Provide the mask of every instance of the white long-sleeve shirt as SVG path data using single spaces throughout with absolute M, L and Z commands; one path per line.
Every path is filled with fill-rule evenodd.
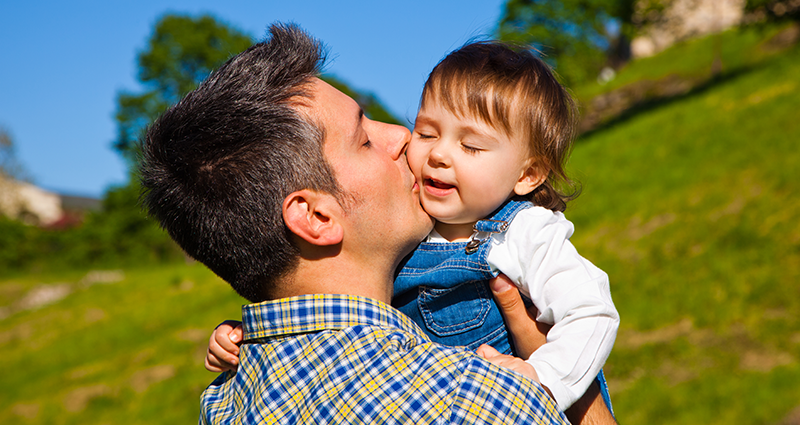
M 580 255 L 569 240 L 575 228 L 561 213 L 539 207 L 532 207 L 519 212 L 504 233 L 492 235 L 488 261 L 493 271 L 505 274 L 518 286 L 522 293 L 529 297 L 538 310 L 537 321 L 553 325 L 547 336 L 547 343 L 534 352 L 527 361 L 534 367 L 542 383 L 551 391 L 560 409 L 565 410 L 583 395 L 602 368 L 612 349 L 619 324 L 619 316 L 611 299 L 608 275 Z M 433 242 L 447 242 L 433 231 L 429 240 Z

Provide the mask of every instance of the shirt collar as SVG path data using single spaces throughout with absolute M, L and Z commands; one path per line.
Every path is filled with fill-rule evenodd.
M 394 308 L 374 299 L 350 295 L 326 294 L 314 294 L 285 298 L 242 306 L 242 317 L 244 332 L 244 340 L 273 337 L 340 329 L 360 325 L 395 328 L 410 332 L 425 339 L 429 339 L 414 322 Z

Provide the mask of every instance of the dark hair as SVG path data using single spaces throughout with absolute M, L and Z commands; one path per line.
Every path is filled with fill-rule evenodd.
M 254 303 L 268 299 L 279 279 L 289 273 L 297 263 L 299 253 L 281 216 L 284 197 L 297 190 L 308 189 L 339 195 L 339 188 L 333 172 L 323 154 L 324 130 L 296 111 L 296 106 L 311 97 L 307 87 L 324 62 L 324 48 L 319 42 L 294 25 L 275 24 L 270 27 L 270 38 L 233 57 L 212 74 L 192 92 L 158 118 L 148 130 L 143 144 L 140 171 L 145 206 L 183 249 L 229 283 L 242 296 Z
M 565 165 L 576 133 L 577 111 L 575 103 L 568 91 L 559 83 L 549 66 L 536 56 L 530 49 L 497 41 L 478 41 L 466 45 L 450 53 L 432 70 L 424 87 L 421 102 L 422 108 L 427 100 L 439 102 L 446 108 L 459 117 L 469 116 L 483 121 L 508 135 L 519 135 L 528 142 L 531 157 L 543 163 L 548 173 L 547 180 L 526 197 L 538 205 L 556 211 L 565 211 L 567 201 L 577 196 L 577 190 L 566 174 Z

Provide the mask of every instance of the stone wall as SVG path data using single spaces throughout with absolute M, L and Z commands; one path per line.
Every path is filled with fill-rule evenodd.
M 636 2 L 633 23 L 641 28 L 640 36 L 633 39 L 631 45 L 631 53 L 634 58 L 650 56 L 662 51 L 676 42 L 725 30 L 740 23 L 744 16 L 745 0 L 640 0 Z
M 22 220 L 28 224 L 46 226 L 53 224 L 62 218 L 63 213 L 60 196 L 37 187 L 29 183 L 21 182 L 5 178 L 0 175 L 0 213 L 10 218 Z

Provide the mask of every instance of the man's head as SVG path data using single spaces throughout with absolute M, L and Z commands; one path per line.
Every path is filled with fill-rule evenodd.
M 331 87 L 316 78 L 325 56 L 321 44 L 296 27 L 272 25 L 270 40 L 255 45 L 228 61 L 195 90 L 161 116 L 150 128 L 144 141 L 141 171 L 145 206 L 187 253 L 202 262 L 230 284 L 240 295 L 254 302 L 272 298 L 281 291 L 277 282 L 291 274 L 299 262 L 304 239 L 313 244 L 343 245 L 335 236 L 319 241 L 303 233 L 302 227 L 285 225 L 284 215 L 298 211 L 289 200 L 301 200 L 300 206 L 314 205 L 315 197 L 335 201 L 343 218 L 335 217 L 332 221 L 321 212 L 309 209 L 307 218 L 339 223 L 349 218 L 343 227 L 348 231 L 364 221 L 347 213 L 361 205 L 371 205 L 370 194 L 351 184 L 352 175 L 376 171 L 358 168 L 358 158 L 332 156 L 331 147 L 345 144 L 340 138 L 365 137 L 364 128 L 371 126 L 369 137 L 387 140 L 385 124 L 374 123 L 348 110 L 351 116 L 326 106 L 324 94 Z M 350 133 L 344 134 L 331 126 L 357 119 Z M 410 199 L 414 196 L 410 191 L 394 195 Z M 362 178 L 379 179 L 374 174 Z M 343 240 L 356 240 L 359 234 Z

